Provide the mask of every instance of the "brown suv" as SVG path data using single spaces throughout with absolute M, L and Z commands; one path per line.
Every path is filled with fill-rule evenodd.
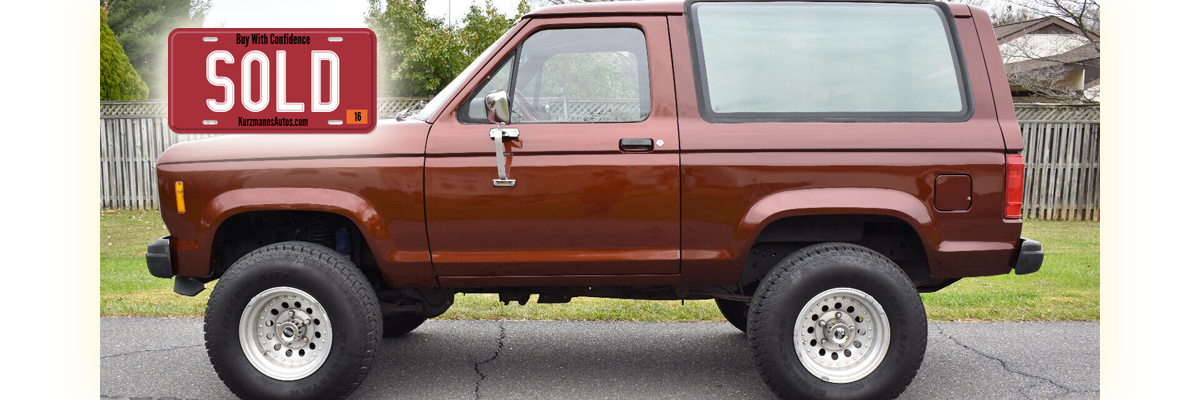
M 380 123 L 372 134 L 231 136 L 175 145 L 160 157 L 157 169 L 165 223 L 172 234 L 151 244 L 146 258 L 152 275 L 175 279 L 175 292 L 192 297 L 218 277 L 203 324 L 208 353 L 217 373 L 235 394 L 249 398 L 326 398 L 346 396 L 366 377 L 382 336 L 402 335 L 449 309 L 456 293 L 498 293 L 501 301 L 564 303 L 577 296 L 653 299 L 714 299 L 729 322 L 746 333 L 763 380 L 781 398 L 894 398 L 911 382 L 923 359 L 928 332 L 920 293 L 936 291 L 964 277 L 1037 272 L 1043 260 L 1039 242 L 1021 238 L 1022 143 L 999 51 L 987 13 L 964 5 L 906 1 L 850 2 L 688 0 L 662 3 L 632 2 L 546 7 L 526 16 L 417 113 L 397 122 Z

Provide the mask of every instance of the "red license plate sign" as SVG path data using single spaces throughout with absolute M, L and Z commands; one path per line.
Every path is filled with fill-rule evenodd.
M 168 118 L 170 128 L 177 133 L 370 133 L 376 126 L 376 37 L 370 29 L 181 29 L 173 30 L 169 37 L 169 63 Z

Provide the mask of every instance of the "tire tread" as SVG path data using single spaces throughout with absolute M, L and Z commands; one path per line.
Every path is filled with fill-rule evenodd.
M 374 308 L 375 312 L 366 312 L 367 334 L 366 351 L 354 358 L 349 369 L 353 372 L 322 398 L 340 399 L 347 397 L 366 379 L 377 353 L 382 331 L 378 301 L 364 274 L 346 258 L 330 249 L 313 243 L 292 241 L 272 244 L 256 249 L 233 264 L 220 279 L 228 281 L 238 281 L 242 275 L 252 273 L 255 265 L 276 260 L 281 256 L 292 255 L 311 259 L 328 269 L 327 274 L 340 281 L 336 285 L 350 289 L 347 297 L 356 308 L 367 309 Z M 242 387 L 242 382 L 220 368 L 216 368 L 218 376 L 233 393 L 241 398 L 253 398 L 252 394 Z M 208 304 L 210 308 L 215 304 L 220 304 L 226 296 L 233 296 L 234 289 L 217 285 L 211 294 Z M 216 329 L 210 329 L 211 325 L 220 323 L 212 313 L 206 312 L 204 318 L 206 344 L 215 339 Z M 206 346 L 210 363 L 215 367 L 219 364 L 219 356 L 212 346 Z
M 884 265 L 892 265 L 894 268 L 881 268 L 881 272 L 889 276 L 887 278 L 907 283 L 911 287 L 915 287 L 909 277 L 889 259 L 879 253 L 859 245 L 844 243 L 823 243 L 801 249 L 785 258 L 764 278 L 757 291 L 747 315 L 747 333 L 754 362 L 765 385 L 780 398 L 789 397 L 780 381 L 786 378 L 766 365 L 762 353 L 768 350 L 761 332 L 754 327 L 763 325 L 776 306 L 775 301 L 778 296 L 778 292 L 787 286 L 784 280 L 793 278 L 803 266 L 812 261 L 824 258 L 853 259 L 870 259 Z M 914 379 L 922 360 L 918 359 L 915 367 L 903 371 L 900 380 L 904 385 L 898 385 L 887 392 L 882 398 L 892 399 L 898 397 Z M 923 355 L 926 350 L 927 340 L 919 340 L 917 346 L 911 350 Z M 920 296 L 914 288 L 905 300 L 921 304 Z M 917 325 L 919 337 L 927 337 L 928 327 L 925 323 Z

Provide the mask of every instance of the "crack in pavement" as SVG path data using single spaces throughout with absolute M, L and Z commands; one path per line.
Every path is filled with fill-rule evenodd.
M 500 329 L 500 334 L 497 340 L 497 346 L 493 355 L 489 359 L 479 362 L 475 362 L 474 369 L 479 378 L 476 382 L 474 394 L 476 399 L 480 399 L 480 389 L 482 382 L 487 378 L 481 371 L 481 366 L 491 362 L 498 358 L 504 345 L 503 341 L 506 336 L 506 329 L 504 326 L 502 321 L 498 321 L 497 324 Z
M 929 324 L 938 330 L 938 332 L 960 346 L 985 358 L 998 362 L 1003 369 L 1010 373 L 1030 378 L 1047 382 L 1061 390 L 1049 399 L 1055 399 L 1071 393 L 1099 393 L 1099 390 L 1074 390 L 1047 378 L 1019 371 L 1012 368 L 1002 359 L 985 353 L 969 346 L 963 343 L 956 338 L 945 332 L 942 327 L 936 324 Z M 1033 385 L 1029 386 L 1022 386 L 1018 390 L 1026 399 L 1033 399 L 1026 391 L 1035 387 L 1038 385 Z
M 203 346 L 203 344 L 197 344 L 195 345 L 179 346 L 175 347 L 159 349 L 149 349 L 133 351 L 124 353 L 120 353 L 101 357 L 100 360 L 116 357 L 123 356 L 140 353 L 149 352 L 170 351 L 188 348 L 197 347 Z

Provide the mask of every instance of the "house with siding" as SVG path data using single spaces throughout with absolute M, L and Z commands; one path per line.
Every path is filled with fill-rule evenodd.
M 1100 74 L 1100 39 L 1098 34 L 1085 31 L 1061 18 L 1051 16 L 1032 20 L 996 26 L 995 31 L 1015 102 L 1049 102 L 1062 103 L 1085 102 L 1099 102 Z

